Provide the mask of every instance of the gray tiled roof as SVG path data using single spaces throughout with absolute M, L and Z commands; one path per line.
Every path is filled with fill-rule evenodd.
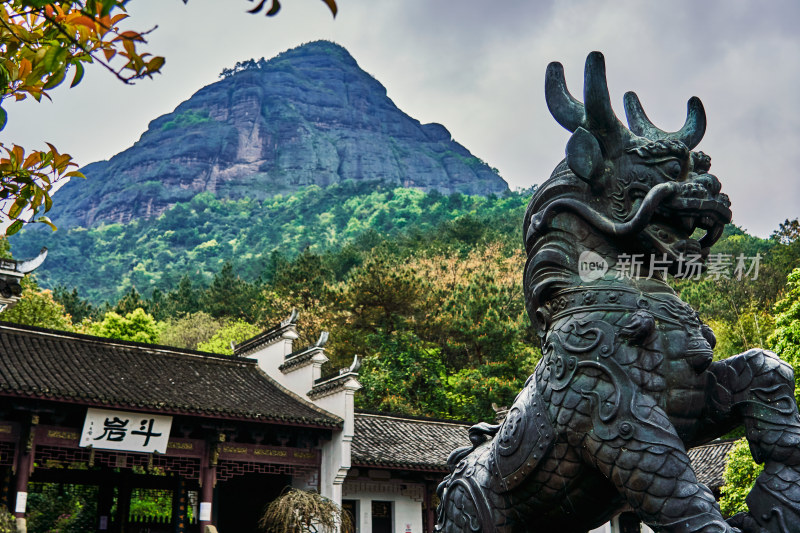
M 469 424 L 395 415 L 355 412 L 355 434 L 352 444 L 352 466 L 374 466 L 446 472 L 446 458 L 455 448 L 470 445 L 467 432 Z
M 726 464 L 726 456 L 735 443 L 735 441 L 723 441 L 721 442 L 715 442 L 690 449 L 688 453 L 693 468 L 699 481 L 705 484 L 713 491 L 718 490 L 723 484 L 723 475 Z
M 260 370 L 254 360 L 221 356 L 160 346 L 108 339 L 0 322 L 0 395 L 68 401 L 89 405 L 151 410 L 177 414 L 190 414 L 218 418 L 231 418 L 290 423 L 322 427 L 338 427 L 342 420 L 286 390 Z
M 352 444 L 352 466 L 376 466 L 403 469 L 414 469 L 446 472 L 446 458 L 456 448 L 470 445 L 467 431 L 471 424 L 463 422 L 451 422 L 417 417 L 361 412 L 355 413 L 355 434 Z M 724 484 L 722 479 L 726 461 L 726 455 L 733 445 L 733 440 L 707 444 L 690 449 L 688 454 L 699 480 L 715 491 Z

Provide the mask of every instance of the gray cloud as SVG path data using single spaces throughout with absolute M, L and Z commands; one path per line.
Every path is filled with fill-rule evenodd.
M 13 104 L 9 106 L 10 124 L 0 140 L 37 145 L 46 138 L 86 162 L 108 157 L 132 144 L 154 117 L 170 111 L 203 85 L 214 82 L 221 69 L 243 59 L 272 55 L 310 40 L 329 38 L 347 47 L 362 67 L 385 85 L 389 95 L 399 107 L 422 122 L 443 122 L 457 140 L 500 171 L 513 187 L 527 187 L 546 178 L 561 157 L 568 135 L 547 113 L 542 87 L 547 62 L 562 61 L 572 93 L 582 99 L 582 71 L 586 54 L 593 49 L 605 52 L 612 102 L 622 116 L 622 96 L 626 90 L 636 90 L 652 120 L 665 129 L 678 129 L 684 121 L 686 99 L 695 94 L 702 99 L 708 112 L 709 128 L 700 149 L 713 156 L 713 167 L 733 201 L 735 221 L 755 233 L 766 237 L 782 220 L 800 215 L 800 181 L 794 175 L 800 164 L 800 115 L 795 88 L 800 80 L 800 35 L 796 30 L 800 5 L 792 1 L 755 2 L 742 0 L 647 2 L 630 0 L 522 1 L 406 1 L 339 0 L 340 15 L 334 21 L 319 0 L 285 0 L 282 12 L 273 19 L 245 14 L 246 2 L 225 2 L 222 12 L 220 0 L 191 0 L 185 8 L 180 1 L 138 0 L 128 5 L 137 27 L 159 24 L 151 39 L 152 50 L 168 56 L 164 75 L 126 88 L 92 68 L 83 85 L 74 90 L 58 89 L 54 104 Z M 93 114 L 105 104 L 113 111 Z

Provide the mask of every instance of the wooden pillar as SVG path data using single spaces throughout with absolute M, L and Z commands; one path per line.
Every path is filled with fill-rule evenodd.
M 129 529 L 128 524 L 130 513 L 130 506 L 132 490 L 130 476 L 126 474 L 119 477 L 117 508 L 117 530 L 120 533 L 127 533 Z
M 174 533 L 185 533 L 188 529 L 188 500 L 185 480 L 179 476 L 176 479 L 176 484 L 173 492 L 172 519 L 174 527 Z
M 198 521 L 201 533 L 205 532 L 207 526 L 213 526 L 214 500 L 214 489 L 216 482 L 216 471 L 219 455 L 219 444 L 225 440 L 225 435 L 220 433 L 208 443 L 201 467 L 200 476 L 200 494 L 199 517 Z
M 13 513 L 16 519 L 18 532 L 23 533 L 27 532 L 26 521 L 26 516 L 28 489 L 28 482 L 33 469 L 35 448 L 34 447 L 35 427 L 38 423 L 38 415 L 32 415 L 26 430 L 21 433 L 22 438 L 18 446 L 18 451 L 15 466 L 16 477 L 14 486 L 15 490 Z
M 426 482 L 424 486 L 424 503 L 426 511 L 425 516 L 425 533 L 434 533 L 436 515 L 435 514 L 436 510 L 433 505 L 433 495 L 436 485 L 430 482 Z
M 111 529 L 111 511 L 113 506 L 114 492 L 113 484 L 109 480 L 105 480 L 99 485 L 97 508 L 98 521 L 96 526 L 99 533 L 108 533 Z

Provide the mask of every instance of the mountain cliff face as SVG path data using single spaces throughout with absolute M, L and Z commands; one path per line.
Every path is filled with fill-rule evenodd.
M 398 109 L 386 94 L 386 88 L 360 68 L 344 47 L 322 40 L 301 46 L 267 61 L 248 62 L 219 81 L 200 90 L 170 114 L 154 119 L 137 143 L 109 160 L 91 164 L 82 169 L 88 180 L 74 180 L 59 191 L 53 219 L 62 226 L 92 226 L 102 222 L 121 222 L 156 216 L 174 204 L 207 190 L 219 198 L 263 198 L 313 184 L 324 186 L 349 180 L 360 181 L 382 180 L 394 184 L 445 193 L 485 194 L 505 192 L 509 187 L 495 171 L 451 138 L 449 131 L 441 124 L 421 124 Z

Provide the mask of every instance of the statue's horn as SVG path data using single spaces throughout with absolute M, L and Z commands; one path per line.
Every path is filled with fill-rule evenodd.
M 676 132 L 666 132 L 654 126 L 645 113 L 638 97 L 634 92 L 627 92 L 624 97 L 625 110 L 628 123 L 631 131 L 640 136 L 653 140 L 678 140 L 684 143 L 690 150 L 697 146 L 702 139 L 706 129 L 706 117 L 703 105 L 699 98 L 695 97 L 690 98 L 687 105 L 687 118 L 682 128 Z
M 611 132 L 622 126 L 614 113 L 610 100 L 607 84 L 604 58 L 602 53 L 596 51 L 589 54 L 586 61 L 584 77 L 584 102 L 590 130 L 605 133 Z
M 585 119 L 584 105 L 574 98 L 569 92 L 567 88 L 562 64 L 557 62 L 553 62 L 548 65 L 546 72 L 545 87 L 546 101 L 548 108 L 555 120 L 570 132 L 574 132 L 578 127 L 582 126 Z

